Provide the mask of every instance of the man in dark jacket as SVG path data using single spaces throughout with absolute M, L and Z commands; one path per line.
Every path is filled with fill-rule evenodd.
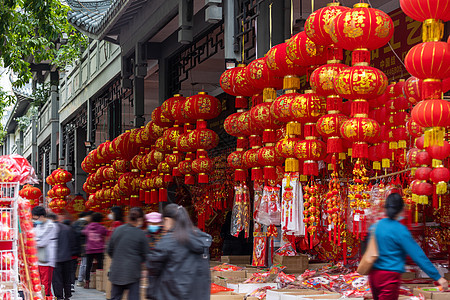
M 53 277 L 52 281 L 54 293 L 57 299 L 68 299 L 72 296 L 71 289 L 72 267 L 73 263 L 71 258 L 80 251 L 75 239 L 75 234 L 73 230 L 70 226 L 60 223 L 56 223 L 59 231 L 57 243 L 57 247 L 56 266 L 53 273 Z
M 211 282 L 209 264 L 209 249 L 212 240 L 210 235 L 196 229 L 190 236 L 189 240 L 186 245 L 180 245 L 174 237 L 173 231 L 169 231 L 158 243 L 151 251 L 147 259 L 147 265 L 149 272 L 149 286 L 147 292 L 147 299 L 162 300 L 182 300 L 186 299 L 205 300 L 209 300 L 210 296 Z
M 141 276 L 141 266 L 145 259 L 149 250 L 147 237 L 141 228 L 144 222 L 144 215 L 142 209 L 136 207 L 129 210 L 128 223 L 115 229 L 111 237 L 107 250 L 108 255 L 112 258 L 111 266 L 109 274 L 109 279 L 112 283 L 111 300 L 121 300 L 124 290 L 128 289 L 128 300 L 139 300 L 139 287 Z

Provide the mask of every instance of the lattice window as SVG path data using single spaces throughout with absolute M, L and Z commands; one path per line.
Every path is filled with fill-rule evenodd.
M 223 21 L 221 21 L 205 33 L 195 39 L 193 43 L 184 47 L 176 54 L 169 59 L 169 94 L 174 94 L 180 91 L 181 87 L 181 83 L 189 78 L 189 71 L 216 54 L 219 50 L 224 49 L 224 28 Z
M 239 47 L 238 48 L 241 53 L 243 47 L 244 49 L 244 62 L 248 63 L 253 60 L 256 56 L 256 21 L 260 11 L 260 6 L 264 0 L 235 0 L 236 11 L 240 12 L 236 16 L 237 29 L 235 33 L 235 47 Z M 244 42 L 244 47 L 242 45 L 243 40 Z

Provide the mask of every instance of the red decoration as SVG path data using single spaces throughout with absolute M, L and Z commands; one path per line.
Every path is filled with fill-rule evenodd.
M 415 77 L 411 76 L 406 81 L 403 89 L 405 97 L 406 97 L 408 101 L 412 104 L 414 104 L 422 100 L 421 95 L 421 84 L 422 86 L 421 80 Z
M 301 66 L 313 66 L 320 65 L 326 63 L 327 56 L 323 55 L 323 49 L 315 44 L 306 34 L 304 31 L 292 36 L 288 42 L 286 52 L 289 59 L 295 64 Z
M 450 20 L 450 6 L 447 0 L 400 0 L 400 4 L 401 8 L 405 13 L 407 15 L 413 19 L 422 22 L 428 19 L 440 19 L 445 22 Z
M 198 182 L 201 183 L 208 183 L 209 180 L 207 175 L 213 171 L 214 164 L 213 162 L 210 158 L 203 156 L 201 156 L 193 161 L 192 164 L 192 170 L 193 172 L 198 174 Z
M 175 115 L 176 108 L 176 104 L 187 99 L 179 94 L 175 94 L 174 96 L 164 101 L 162 105 L 161 106 L 161 112 L 163 116 L 164 117 L 172 121 L 177 121 L 176 114 Z
M 429 42 L 421 43 L 411 48 L 405 58 L 405 64 L 409 73 L 420 79 L 434 78 L 437 79 L 444 79 L 450 76 L 450 64 L 447 62 L 450 61 L 450 51 L 446 42 L 441 42 Z

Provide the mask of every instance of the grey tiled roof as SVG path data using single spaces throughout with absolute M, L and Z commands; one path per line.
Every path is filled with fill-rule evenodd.
M 103 0 L 99 1 L 73 0 L 66 0 L 71 9 L 68 14 L 69 22 L 75 26 L 78 29 L 92 38 L 100 39 L 104 37 L 103 31 L 109 23 L 118 13 L 124 6 L 125 2 L 130 0 Z

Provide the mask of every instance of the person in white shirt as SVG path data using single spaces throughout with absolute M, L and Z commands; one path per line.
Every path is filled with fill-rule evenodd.
M 44 286 L 47 299 L 52 299 L 51 285 L 53 273 L 56 263 L 57 240 L 58 232 L 58 228 L 55 223 L 47 218 L 47 214 L 44 208 L 45 207 L 37 206 L 31 210 L 33 222 L 35 226 L 34 230 L 36 238 L 36 243 L 38 250 L 38 264 L 41 281 Z

